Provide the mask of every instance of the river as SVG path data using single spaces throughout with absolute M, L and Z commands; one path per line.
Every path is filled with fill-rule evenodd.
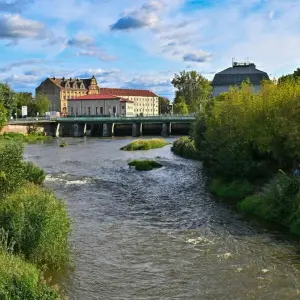
M 241 299 L 300 299 L 299 241 L 281 232 L 268 229 L 258 222 L 246 220 L 243 216 L 224 203 L 219 203 L 205 191 L 201 163 L 177 157 L 171 153 L 170 146 L 144 152 L 125 152 L 118 150 L 133 139 L 75 139 L 69 138 L 67 148 L 59 148 L 59 141 L 55 140 L 45 144 L 27 145 L 25 149 L 25 158 L 39 164 L 47 173 L 46 186 L 52 188 L 58 196 L 66 201 L 69 214 L 73 221 L 72 243 L 75 248 L 74 255 L 75 269 L 68 277 L 63 279 L 61 283 L 70 300 L 114 300 L 156 300 L 187 299 L 191 300 L 212 299 L 236 300 Z M 146 172 L 138 172 L 126 165 L 132 158 L 155 158 L 163 164 L 164 168 Z

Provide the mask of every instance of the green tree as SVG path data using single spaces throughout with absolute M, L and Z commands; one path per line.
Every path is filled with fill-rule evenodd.
M 159 97 L 159 113 L 162 114 L 170 114 L 172 110 L 171 106 L 170 101 L 168 98 L 164 97 Z
M 6 110 L 7 112 L 7 116 L 11 115 L 13 111 L 13 110 L 16 106 L 16 103 L 13 90 L 12 90 L 8 84 L 4 83 L 0 83 L 0 102 Z
M 173 112 L 176 114 L 180 114 L 184 115 L 189 113 L 189 110 L 187 104 L 184 102 L 180 102 L 175 104 L 174 104 L 173 108 Z
M 19 93 L 15 93 L 14 96 L 16 102 L 17 112 L 19 117 L 21 117 L 22 113 L 21 110 L 22 106 L 27 106 L 28 116 L 35 116 L 37 111 L 36 103 L 35 102 L 33 96 L 32 98 L 32 93 L 25 92 L 21 92 Z M 16 111 L 14 108 L 13 112 L 15 113 Z
M 5 124 L 7 120 L 7 112 L 5 108 L 4 108 L 2 104 L 0 104 L 0 129 L 2 129 L 2 128 Z
M 195 71 L 183 71 L 178 74 L 175 74 L 172 83 L 176 90 L 176 94 L 175 98 L 174 103 L 183 102 L 177 98 L 184 98 L 190 112 L 196 112 L 202 109 L 207 102 L 212 96 L 212 88 L 209 80 L 208 80 L 200 74 Z
M 287 81 L 293 81 L 300 78 L 300 68 L 298 68 L 291 74 L 289 74 L 281 76 L 278 80 L 279 85 L 280 84 L 283 83 Z
M 36 112 L 37 112 L 41 115 L 45 114 L 49 110 L 51 103 L 47 96 L 42 94 L 37 94 L 36 97 L 35 102 Z

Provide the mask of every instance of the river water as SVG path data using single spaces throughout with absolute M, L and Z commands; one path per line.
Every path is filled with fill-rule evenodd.
M 76 250 L 74 254 L 75 270 L 60 282 L 71 300 L 122 299 L 132 300 L 181 299 L 235 299 L 300 299 L 299 242 L 291 237 L 248 220 L 224 203 L 219 203 L 205 191 L 201 163 L 177 157 L 171 153 L 170 146 L 144 152 L 124 152 L 118 150 L 132 139 L 68 139 L 69 146 L 65 148 L 58 148 L 59 141 L 55 140 L 43 145 L 28 145 L 25 150 L 25 158 L 39 164 L 47 173 L 46 185 L 54 190 L 59 197 L 65 199 L 73 225 L 72 242 Z M 134 158 L 155 158 L 165 166 L 161 169 L 145 172 L 138 172 L 128 167 L 127 163 Z

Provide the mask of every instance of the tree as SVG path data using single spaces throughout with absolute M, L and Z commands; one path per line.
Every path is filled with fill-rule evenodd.
M 281 76 L 278 80 L 278 83 L 281 84 L 288 81 L 294 81 L 295 79 L 299 79 L 300 77 L 300 68 L 298 68 L 291 74 L 289 74 Z
M 35 101 L 36 111 L 37 112 L 41 115 L 44 115 L 48 110 L 49 112 L 49 108 L 51 104 L 51 103 L 47 96 L 42 94 L 37 94 L 36 97 Z
M 36 104 L 33 97 L 32 98 L 32 93 L 25 92 L 21 92 L 19 93 L 15 93 L 14 95 L 16 103 L 17 111 L 19 117 L 22 115 L 21 108 L 23 106 L 27 106 L 28 116 L 35 116 L 37 111 Z M 15 108 L 14 110 L 14 114 L 16 112 Z
M 188 107 L 186 103 L 184 102 L 180 102 L 175 104 L 174 103 L 174 107 L 173 109 L 175 114 L 182 114 L 184 115 L 189 113 Z
M 0 102 L 6 110 L 7 114 L 7 116 L 11 115 L 13 110 L 16 106 L 16 102 L 14 97 L 14 93 L 12 89 L 10 88 L 8 84 L 4 83 L 0 83 Z
M 195 71 L 183 71 L 178 74 L 175 74 L 172 83 L 176 90 L 176 94 L 175 98 L 174 103 L 180 103 L 177 98 L 183 97 L 184 98 L 190 112 L 195 112 L 199 111 L 212 96 L 212 88 L 209 80 L 208 80 L 200 74 Z
M 168 98 L 164 97 L 159 97 L 159 110 L 160 114 L 169 114 L 172 112 L 171 103 L 170 105 L 170 100 Z
M 4 109 L 3 105 L 0 104 L 0 129 L 2 129 L 2 128 L 5 124 L 7 120 L 7 112 L 5 108 Z

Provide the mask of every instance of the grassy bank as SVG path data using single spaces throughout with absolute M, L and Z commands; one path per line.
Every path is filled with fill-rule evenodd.
M 163 167 L 161 166 L 163 165 L 155 161 L 151 160 L 133 160 L 127 165 L 134 167 L 135 167 L 136 170 L 141 171 L 149 171 L 155 169 Z
M 182 137 L 174 141 L 171 151 L 175 154 L 181 156 L 185 158 L 199 160 L 201 159 L 201 155 L 199 151 L 196 149 L 194 140 L 192 138 L 186 137 Z
M 23 143 L 7 141 L 5 143 L 0 142 L 0 264 L 0 299 L 30 299 L 34 300 L 45 299 L 62 299 L 57 290 L 47 285 L 41 281 L 41 272 L 46 270 L 59 271 L 70 265 L 70 248 L 69 243 L 70 223 L 64 203 L 55 197 L 53 193 L 42 186 L 45 176 L 44 171 L 30 162 L 23 162 Z
M 5 133 L 1 135 L 0 136 L 0 142 L 11 141 L 27 143 L 33 143 L 41 141 L 46 141 L 52 139 L 52 137 L 48 136 L 46 136 L 42 133 L 33 133 L 26 135 L 19 133 Z
M 158 148 L 161 148 L 169 144 L 171 144 L 162 139 L 150 139 L 148 140 L 138 139 L 121 148 L 121 150 L 128 151 L 147 150 Z

